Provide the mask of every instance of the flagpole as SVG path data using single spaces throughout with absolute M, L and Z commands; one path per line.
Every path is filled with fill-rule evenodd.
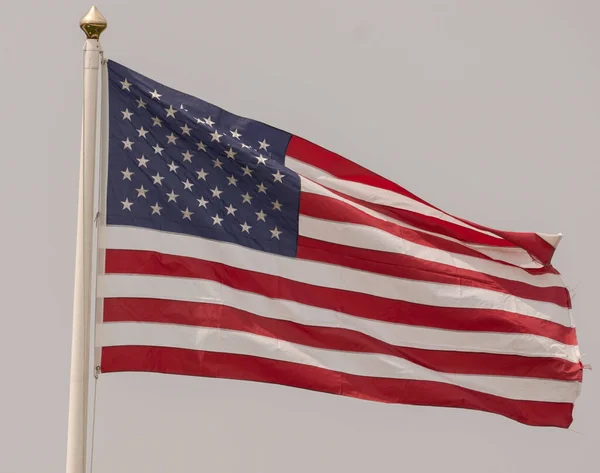
M 85 473 L 87 468 L 88 400 L 90 340 L 93 242 L 94 232 L 94 180 L 96 144 L 98 81 L 102 47 L 99 41 L 100 34 L 106 29 L 107 22 L 94 5 L 80 21 L 80 26 L 87 36 L 84 46 L 83 101 L 83 114 L 78 206 L 75 280 L 74 295 L 69 406 L 66 473 Z

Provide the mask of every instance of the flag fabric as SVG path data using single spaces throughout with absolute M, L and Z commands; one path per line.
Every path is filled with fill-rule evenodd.
M 97 317 L 96 338 L 102 372 L 141 371 L 265 382 L 388 403 L 468 408 L 496 413 L 529 425 L 568 427 L 583 375 L 568 289 L 550 262 L 560 236 L 498 231 L 450 215 L 379 175 L 306 140 L 257 121 L 240 117 L 155 81 L 113 61 L 108 61 L 109 141 L 105 223 L 99 229 L 99 247 L 106 251 L 103 271 L 98 275 L 97 295 L 102 305 Z

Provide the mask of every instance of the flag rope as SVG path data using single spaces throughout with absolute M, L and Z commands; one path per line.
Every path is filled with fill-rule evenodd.
M 94 469 L 94 457 L 95 435 L 96 406 L 97 402 L 97 391 L 98 377 L 100 373 L 100 367 L 96 365 L 94 375 L 94 391 L 92 407 L 92 420 L 90 446 L 90 473 L 93 473 Z

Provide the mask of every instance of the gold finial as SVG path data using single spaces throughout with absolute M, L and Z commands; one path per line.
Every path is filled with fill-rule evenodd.
M 85 33 L 88 39 L 99 39 L 100 35 L 107 27 L 107 22 L 103 15 L 101 14 L 95 6 L 92 6 L 85 16 L 80 20 L 80 27 Z

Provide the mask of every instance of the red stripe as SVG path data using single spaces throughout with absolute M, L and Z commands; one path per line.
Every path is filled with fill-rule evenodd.
M 267 297 L 290 300 L 313 306 L 329 309 L 360 317 L 396 323 L 456 330 L 519 333 L 527 333 L 544 336 L 569 344 L 576 344 L 575 329 L 551 322 L 500 310 L 435 307 L 390 299 L 344 290 L 327 288 L 306 284 L 271 275 L 236 268 L 222 264 L 191 258 L 145 251 L 115 250 L 106 250 L 106 273 L 152 274 L 157 275 L 196 278 L 215 281 L 234 288 L 263 295 Z
M 566 308 L 570 307 L 570 298 L 567 289 L 563 287 L 539 287 L 516 281 L 493 276 L 476 271 L 458 268 L 454 266 L 424 260 L 403 254 L 371 250 L 336 244 L 299 236 L 297 257 L 299 258 L 328 263 L 400 278 L 479 288 L 513 295 L 523 298 L 553 303 Z
M 573 403 L 559 403 L 513 400 L 487 394 L 445 383 L 357 376 L 305 365 L 251 356 L 161 347 L 125 346 L 102 348 L 101 372 L 140 371 L 254 381 L 282 385 L 375 401 L 391 403 L 464 408 L 485 411 L 502 415 L 528 425 L 542 426 L 569 427 L 572 421 Z
M 430 206 L 427 202 L 395 183 L 339 155 L 297 136 L 292 136 L 286 151 L 286 155 L 322 170 L 338 178 L 368 185 L 395 192 Z
M 428 216 L 402 209 L 369 203 L 355 198 L 349 198 L 373 209 L 420 227 L 427 230 L 439 233 L 459 239 L 463 241 L 499 247 L 514 246 L 522 248 L 538 261 L 545 265 L 550 264 L 555 248 L 535 233 L 527 232 L 507 232 L 486 227 L 451 215 L 434 206 L 398 185 L 343 157 L 301 138 L 293 136 L 286 151 L 288 156 L 320 169 L 338 178 L 368 185 L 387 190 L 406 196 L 478 229 L 498 235 L 503 241 L 490 236 L 435 217 Z
M 484 254 L 470 248 L 458 242 L 451 241 L 440 237 L 404 227 L 400 225 L 377 218 L 358 209 L 349 204 L 333 198 L 306 192 L 302 192 L 300 202 L 300 213 L 306 216 L 339 222 L 369 226 L 414 243 L 439 250 L 473 257 L 502 264 L 534 275 L 539 274 L 558 274 L 553 267 L 549 266 L 538 269 L 529 269 L 519 268 L 514 265 L 494 259 Z
M 432 232 L 454 238 L 463 242 L 473 244 L 504 248 L 517 246 L 511 242 L 491 236 L 469 228 L 435 217 L 426 215 L 413 211 L 369 202 L 332 189 L 325 186 L 329 190 L 335 194 L 375 211 L 398 220 L 419 228 L 425 231 Z
M 427 231 L 433 232 L 463 241 L 467 243 L 481 244 L 496 247 L 518 247 L 523 249 L 538 262 L 545 265 L 549 263 L 556 249 L 535 233 L 526 233 L 508 232 L 495 230 L 464 220 L 458 219 L 481 230 L 490 232 L 502 237 L 501 239 L 486 235 L 460 225 L 416 212 L 375 203 L 368 202 L 331 189 L 328 189 L 333 193 L 378 212 L 420 228 Z
M 477 374 L 557 379 L 568 381 L 582 381 L 582 368 L 580 364 L 556 358 L 492 354 L 420 349 L 392 345 L 360 332 L 341 328 L 307 326 L 294 322 L 263 317 L 238 309 L 217 304 L 213 304 L 153 299 L 117 298 L 104 300 L 104 322 L 146 322 L 208 327 L 212 327 L 245 332 L 313 347 L 342 351 L 383 354 L 399 357 L 433 370 L 448 373 Z
M 488 228 L 470 221 L 456 217 L 453 217 L 467 224 L 485 231 L 492 232 L 510 242 L 514 245 L 522 248 L 528 252 L 535 260 L 544 265 L 550 265 L 553 256 L 556 250 L 552 245 L 542 238 L 537 233 L 525 232 L 511 232 Z

